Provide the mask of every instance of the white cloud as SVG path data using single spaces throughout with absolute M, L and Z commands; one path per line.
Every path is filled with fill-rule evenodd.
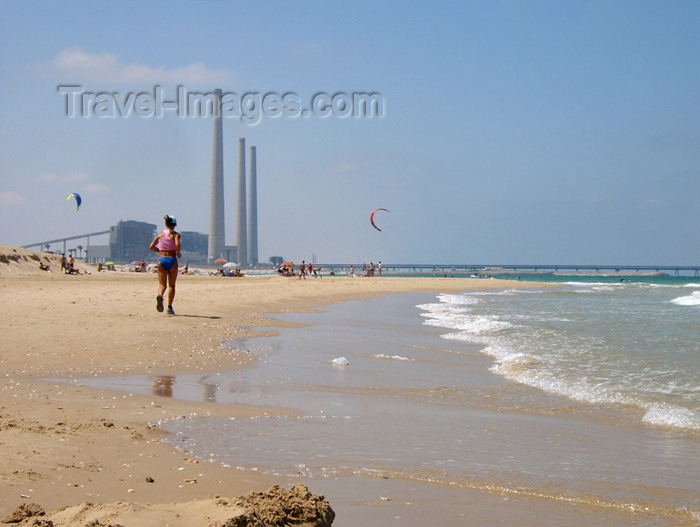
M 24 196 L 16 192 L 12 191 L 0 191 L 0 205 L 6 206 L 7 205 L 14 205 L 23 203 L 25 200 Z
M 170 82 L 182 84 L 220 84 L 234 81 L 235 77 L 229 70 L 221 69 L 213 69 L 200 62 L 195 62 L 183 67 L 169 69 L 162 67 L 153 67 L 145 64 L 133 63 L 129 64 L 121 62 L 117 55 L 108 53 L 98 54 L 91 54 L 80 48 L 72 48 L 61 51 L 52 61 L 52 67 L 62 74 L 69 77 L 62 80 L 73 82 L 86 81 L 113 83 L 166 83 Z
M 85 191 L 87 191 L 93 194 L 97 194 L 106 193 L 110 191 L 111 190 L 110 188 L 100 184 L 95 183 L 91 183 L 84 187 Z
M 110 192 L 111 188 L 99 183 L 91 182 L 92 176 L 86 172 L 78 171 L 62 175 L 58 175 L 54 173 L 47 172 L 42 174 L 37 178 L 39 181 L 54 185 L 76 184 L 74 188 L 69 189 L 80 193 L 87 192 L 94 194 L 104 194 Z
M 88 181 L 90 179 L 90 175 L 84 172 L 75 172 L 60 176 L 53 173 L 44 173 L 38 178 L 42 181 L 52 183 L 71 183 Z

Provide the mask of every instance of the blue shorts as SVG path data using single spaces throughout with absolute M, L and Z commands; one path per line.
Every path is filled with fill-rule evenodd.
M 177 263 L 177 259 L 174 255 L 169 257 L 160 257 L 159 256 L 158 261 L 160 265 L 164 270 L 168 271 Z

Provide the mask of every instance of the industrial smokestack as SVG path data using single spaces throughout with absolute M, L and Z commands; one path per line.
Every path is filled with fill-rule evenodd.
M 250 146 L 250 183 L 248 208 L 248 259 L 251 265 L 256 265 L 259 263 L 258 258 L 258 238 L 257 215 L 257 179 L 256 156 L 256 146 Z
M 237 240 L 238 260 L 240 265 L 244 266 L 248 264 L 247 244 L 246 199 L 246 181 L 245 158 L 245 138 L 239 138 L 239 167 L 238 190 L 238 203 Z
M 211 177 L 210 202 L 210 228 L 208 244 L 208 259 L 211 261 L 222 256 L 222 252 L 225 244 L 225 221 L 224 198 L 223 165 L 223 137 L 221 103 L 222 89 L 214 89 L 213 124 L 212 164 Z

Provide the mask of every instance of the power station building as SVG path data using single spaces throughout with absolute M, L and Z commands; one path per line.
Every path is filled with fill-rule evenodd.
M 130 220 L 125 221 L 120 221 L 117 225 L 110 227 L 109 240 L 110 253 L 109 258 L 115 261 L 122 262 L 127 262 L 136 260 L 141 261 L 147 259 L 151 259 L 153 253 L 149 250 L 149 246 L 155 235 L 157 226 L 153 224 Z
M 146 260 L 151 261 L 154 257 L 154 253 L 149 250 L 149 246 L 159 229 L 155 224 L 131 220 L 119 221 L 115 226 L 109 228 L 109 246 L 91 246 L 88 257 L 98 261 L 110 260 L 121 263 Z M 182 258 L 183 262 L 190 262 L 195 263 L 206 262 L 209 236 L 202 233 L 191 231 L 181 231 L 181 240 L 183 249 Z
M 257 150 L 255 146 L 250 146 L 249 174 L 246 173 L 246 138 L 240 138 L 238 144 L 238 166 L 236 224 L 236 246 L 226 245 L 225 225 L 223 120 L 221 108 L 222 89 L 214 89 L 212 153 L 210 188 L 209 234 L 180 230 L 182 236 L 183 260 L 195 263 L 211 263 L 220 258 L 237 263 L 242 267 L 259 266 L 258 245 Z M 149 246 L 158 229 L 154 224 L 131 220 L 120 221 L 108 230 L 87 235 L 89 251 L 88 258 L 93 261 L 112 260 L 119 263 L 154 259 Z M 109 245 L 89 245 L 89 236 L 105 234 L 109 232 Z M 65 243 L 81 236 L 43 242 L 41 245 L 57 242 Z M 282 257 L 272 257 L 271 262 L 276 261 Z

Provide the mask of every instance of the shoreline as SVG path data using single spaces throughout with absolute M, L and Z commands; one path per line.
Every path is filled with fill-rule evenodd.
M 235 420 L 208 418 L 177 419 L 163 424 L 173 434 L 166 441 L 203 458 L 212 454 L 219 463 L 290 476 L 301 473 L 310 481 L 320 481 L 338 516 L 337 526 L 374 525 L 463 525 L 460 514 L 465 511 L 486 513 L 483 502 L 493 499 L 492 517 L 504 521 L 529 516 L 534 502 L 550 516 L 549 525 L 608 525 L 614 509 L 625 507 L 650 510 L 660 517 L 657 525 L 682 525 L 669 518 L 682 518 L 681 505 L 691 506 L 694 495 L 679 477 L 678 484 L 658 482 L 674 473 L 674 468 L 661 462 L 656 454 L 665 441 L 658 434 L 675 436 L 677 455 L 693 453 L 680 445 L 691 438 L 684 432 L 656 429 L 642 425 L 640 412 L 631 408 L 602 407 L 513 382 L 491 370 L 493 361 L 478 344 L 443 338 L 445 330 L 424 324 L 416 309 L 419 305 L 442 303 L 429 294 L 403 294 L 335 304 L 317 313 L 283 315 L 286 320 L 311 323 L 307 327 L 282 329 L 279 336 L 247 340 L 239 344 L 266 361 L 264 368 L 211 376 L 179 376 L 174 381 L 173 396 L 274 405 L 284 404 L 305 410 L 303 417 Z M 575 507 L 560 507 L 558 521 L 552 522 L 558 497 L 563 494 L 588 513 L 607 517 L 598 523 L 586 523 Z M 553 294 L 540 290 L 534 294 L 490 292 L 480 298 L 500 298 L 510 303 L 520 296 L 527 304 Z M 111 378 L 116 387 L 148 393 L 151 387 L 148 378 L 127 377 L 126 382 Z M 635 467 L 636 456 L 624 453 L 648 449 L 647 467 L 656 475 L 643 476 Z M 646 482 L 649 492 L 634 491 L 619 480 L 621 476 Z M 506 516 L 498 502 L 515 491 L 531 498 L 511 497 L 512 512 Z M 606 493 L 599 481 L 614 482 L 627 497 Z M 676 501 L 662 498 L 667 488 L 687 489 Z M 615 519 L 616 527 L 640 521 L 636 515 Z M 335 367 L 333 358 L 347 357 L 348 367 Z M 446 491 L 446 484 L 458 485 L 464 493 Z M 575 468 L 582 455 L 590 469 Z M 507 479 L 500 476 L 510 464 L 512 471 Z M 625 451 L 617 451 L 617 444 L 626 444 Z
M 34 502 L 49 510 L 85 502 L 102 503 L 126 502 L 156 504 L 196 502 L 216 495 L 233 496 L 278 485 L 287 486 L 294 481 L 192 460 L 159 440 L 164 433 L 153 424 L 182 415 L 250 416 L 255 415 L 295 415 L 296 410 L 188 402 L 127 394 L 51 381 L 46 378 L 144 374 L 206 373 L 255 366 L 254 359 L 244 352 L 229 351 L 218 346 L 226 340 L 272 334 L 276 327 L 294 326 L 274 318 L 275 313 L 313 311 L 335 302 L 405 292 L 449 293 L 467 290 L 514 287 L 508 280 L 376 277 L 370 281 L 338 277 L 302 280 L 270 276 L 226 280 L 205 276 L 180 276 L 174 318 L 155 312 L 154 300 L 157 282 L 154 275 L 135 273 L 94 273 L 85 277 L 39 272 L 25 275 L 0 274 L 0 286 L 8 309 L 3 321 L 3 342 L 0 363 L 5 374 L 0 383 L 0 477 L 7 490 L 0 498 L 0 521 L 23 503 Z M 517 287 L 542 286 L 519 281 Z M 323 493 L 323 488 L 310 488 L 312 492 Z

